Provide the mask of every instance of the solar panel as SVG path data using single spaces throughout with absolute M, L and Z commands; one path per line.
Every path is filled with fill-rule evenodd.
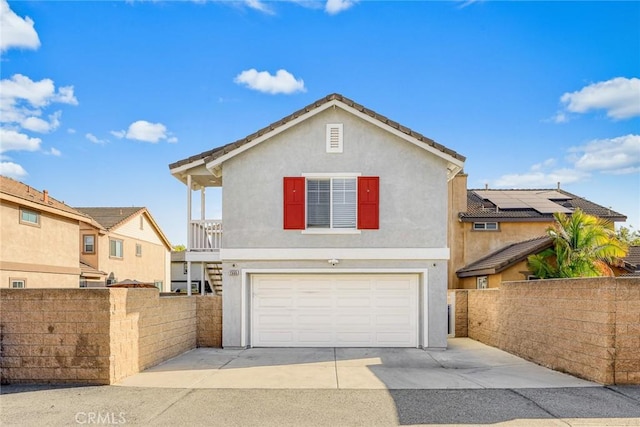
M 573 211 L 550 200 L 567 200 L 571 198 L 563 194 L 553 190 L 544 191 L 536 190 L 479 190 L 474 192 L 484 199 L 488 200 L 500 209 L 533 209 L 543 214 L 554 213 L 558 212 L 569 213 Z

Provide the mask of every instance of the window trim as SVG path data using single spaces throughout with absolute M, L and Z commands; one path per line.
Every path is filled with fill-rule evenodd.
M 96 235 L 94 234 L 83 234 L 82 237 L 82 253 L 85 254 L 95 254 L 96 252 Z M 84 240 L 88 237 L 93 237 L 93 240 L 92 245 L 93 249 L 91 251 L 87 251 L 86 249 L 87 247 L 86 240 Z
M 115 259 L 123 259 L 124 257 L 124 242 L 122 239 L 110 238 L 109 241 L 109 257 Z M 112 242 L 119 242 L 120 244 L 121 252 L 120 256 L 112 254 L 111 247 Z M 117 249 L 116 252 L 117 254 Z
M 135 249 L 135 253 L 137 257 L 142 257 L 142 244 L 138 243 L 136 243 Z
M 19 223 L 22 224 L 31 226 L 36 227 L 40 227 L 41 225 L 41 212 L 30 209 L 21 207 L 19 209 Z M 36 222 L 28 221 L 30 220 L 25 220 L 23 217 L 23 213 L 29 213 L 34 214 L 36 218 Z
M 27 280 L 26 278 L 22 278 L 10 277 L 9 280 L 9 288 L 12 289 L 25 289 L 26 287 Z M 14 287 L 14 283 L 17 283 L 21 281 L 22 285 L 21 287 Z
M 361 174 L 348 173 L 350 174 L 338 174 L 325 173 L 321 174 L 302 174 L 305 179 L 305 228 L 302 230 L 303 234 L 359 234 L 358 223 L 358 177 Z M 353 227 L 333 227 L 334 219 L 333 212 L 334 189 L 333 182 L 334 179 L 355 180 L 355 203 L 354 207 L 355 221 Z M 308 205 L 309 201 L 308 184 L 309 179 L 314 180 L 327 180 L 330 182 L 329 189 L 329 227 L 319 227 L 309 228 L 308 221 L 309 210 Z
M 492 232 L 500 231 L 500 229 L 499 222 L 495 221 L 491 221 L 487 222 L 473 222 L 472 225 L 472 230 L 474 231 L 478 231 L 485 232 L 483 231 Z M 495 224 L 495 228 L 488 228 L 486 227 L 490 224 Z M 479 225 L 482 224 L 484 228 L 476 228 L 476 225 Z

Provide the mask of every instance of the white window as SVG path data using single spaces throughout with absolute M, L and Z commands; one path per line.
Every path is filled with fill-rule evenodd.
M 123 258 L 123 242 L 122 240 L 114 239 L 110 239 L 110 257 L 121 258 Z
M 343 124 L 326 124 L 326 153 L 343 153 Z
M 39 225 L 40 223 L 40 214 L 37 212 L 30 210 L 21 208 L 20 211 L 20 223 L 32 225 Z
M 478 231 L 497 231 L 498 229 L 498 223 L 496 222 L 474 222 L 473 225 L 473 230 Z
M 10 278 L 10 288 L 17 289 L 24 289 L 26 286 L 26 279 L 24 279 Z
M 95 251 L 95 235 L 83 235 L 83 252 L 86 253 L 94 253 Z
M 307 185 L 307 229 L 355 229 L 357 215 L 356 211 L 357 203 L 357 182 L 356 178 L 308 178 L 306 183 Z
M 142 255 L 142 245 L 140 244 L 136 244 L 136 255 L 137 257 L 141 257 Z
M 488 277 L 486 276 L 479 276 L 476 278 L 477 282 L 477 289 L 487 289 L 488 287 Z

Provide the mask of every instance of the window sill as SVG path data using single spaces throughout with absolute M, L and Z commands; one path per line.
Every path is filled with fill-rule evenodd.
M 309 229 L 305 230 L 301 230 L 301 234 L 322 235 L 327 235 L 331 234 L 333 235 L 337 234 L 354 235 L 361 234 L 361 230 L 355 229 Z

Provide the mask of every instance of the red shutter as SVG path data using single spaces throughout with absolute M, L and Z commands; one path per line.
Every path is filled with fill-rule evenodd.
M 305 177 L 284 177 L 284 229 L 292 229 L 296 230 L 301 229 L 305 229 Z
M 358 177 L 358 229 L 379 229 L 379 177 Z

